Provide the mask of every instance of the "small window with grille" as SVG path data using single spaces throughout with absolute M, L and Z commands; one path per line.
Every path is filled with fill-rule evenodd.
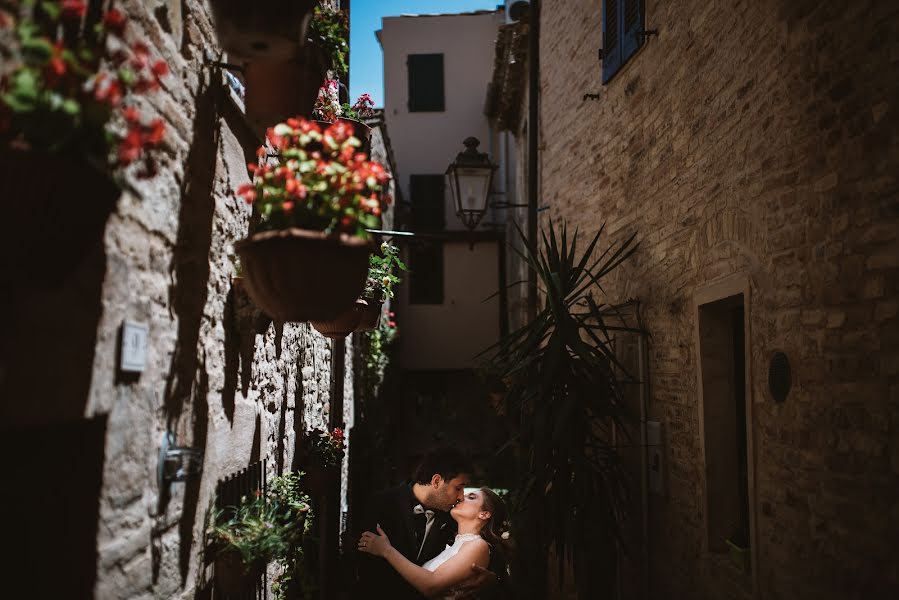
M 603 29 L 602 79 L 605 85 L 636 52 L 642 44 L 643 39 L 640 33 L 644 28 L 644 19 L 645 9 L 644 0 L 603 0 L 603 13 L 602 17 Z

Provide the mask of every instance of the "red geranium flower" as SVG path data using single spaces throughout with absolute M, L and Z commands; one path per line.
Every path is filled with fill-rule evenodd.
M 120 36 L 123 36 L 126 25 L 126 19 L 123 13 L 116 9 L 111 9 L 104 14 L 103 19 L 104 24 L 108 30 Z
M 244 199 L 247 204 L 251 204 L 255 202 L 257 198 L 257 193 L 255 188 L 253 184 L 247 183 L 248 184 L 243 184 L 238 188 L 237 193 L 239 195 Z
M 83 0 L 62 0 L 61 8 L 62 10 L 62 17 L 65 19 L 80 19 L 85 16 L 87 9 L 87 3 Z
M 158 145 L 164 139 L 165 131 L 165 123 L 160 117 L 150 122 L 149 131 L 145 139 L 146 143 L 150 145 Z
M 127 122 L 131 124 L 135 124 L 140 122 L 140 113 L 138 109 L 134 107 L 125 107 L 122 111 L 123 116 Z
M 155 62 L 152 67 L 152 72 L 158 79 L 167 75 L 169 71 L 168 66 L 166 62 L 160 59 Z

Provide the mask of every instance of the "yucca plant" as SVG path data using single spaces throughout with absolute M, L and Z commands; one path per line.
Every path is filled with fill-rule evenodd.
M 616 358 L 612 344 L 616 335 L 640 330 L 624 325 L 614 306 L 603 302 L 602 281 L 637 250 L 635 234 L 592 257 L 603 234 L 602 227 L 579 256 L 577 230 L 570 238 L 564 223 L 558 234 L 551 228 L 543 233 L 540 249 L 524 238 L 522 257 L 536 274 L 544 306 L 535 319 L 490 348 L 492 368 L 506 384 L 506 413 L 518 422 L 516 444 L 521 462 L 515 528 L 516 546 L 521 549 L 517 577 L 526 579 L 521 592 L 543 599 L 546 593 L 546 568 L 548 557 L 555 556 L 561 585 L 568 565 L 572 566 L 579 597 L 593 599 L 615 569 L 615 550 L 621 538 L 621 525 L 628 497 L 624 470 L 613 442 L 612 428 L 618 427 L 621 433 L 631 417 L 626 412 L 620 383 L 627 372 Z

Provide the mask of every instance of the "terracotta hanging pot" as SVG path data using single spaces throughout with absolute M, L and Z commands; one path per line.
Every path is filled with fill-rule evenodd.
M 332 319 L 345 310 L 351 308 L 363 289 L 368 271 L 369 254 L 375 249 L 373 244 L 360 238 L 343 234 L 327 236 L 322 232 L 292 228 L 256 233 L 234 245 L 240 256 L 245 286 L 251 298 L 264 312 L 279 322 L 322 321 Z
M 307 29 L 317 0 L 267 0 L 263 2 L 248 2 L 244 0 L 215 0 L 210 3 L 220 45 L 228 53 L 247 60 L 289 60 L 295 58 L 303 46 L 307 45 Z
M 355 331 L 367 331 L 375 329 L 378 327 L 382 315 L 383 307 L 383 303 L 368 299 L 366 306 L 362 312 L 362 316 L 358 325 Z
M 262 136 L 268 128 L 291 117 L 310 115 L 323 79 L 326 73 L 318 49 L 309 44 L 298 58 L 283 60 L 258 60 L 247 64 L 245 72 L 245 107 L 247 118 L 255 130 Z
M 312 321 L 311 324 L 313 328 L 326 337 L 333 339 L 343 339 L 356 330 L 369 304 L 364 299 L 357 299 L 354 305 L 338 314 L 334 319 L 322 321 Z
M 0 221 L 0 268 L 9 283 L 34 288 L 50 288 L 58 286 L 79 264 L 94 246 L 101 243 L 107 220 L 120 194 L 120 189 L 106 174 L 98 171 L 82 159 L 69 156 L 0 150 L 0 179 L 3 189 L 3 215 Z
M 349 124 L 353 129 L 355 137 L 360 140 L 361 144 L 359 151 L 364 153 L 370 156 L 371 142 L 371 128 L 363 122 L 353 119 L 339 117 L 339 121 Z M 325 121 L 315 121 L 323 130 L 333 123 Z

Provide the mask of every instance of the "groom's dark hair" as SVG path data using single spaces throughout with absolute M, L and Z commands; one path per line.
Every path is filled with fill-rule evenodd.
M 446 482 L 463 473 L 472 473 L 472 464 L 467 455 L 452 447 L 440 447 L 432 450 L 426 454 L 420 462 L 413 475 L 414 482 L 422 484 L 429 484 L 434 474 L 439 474 Z

